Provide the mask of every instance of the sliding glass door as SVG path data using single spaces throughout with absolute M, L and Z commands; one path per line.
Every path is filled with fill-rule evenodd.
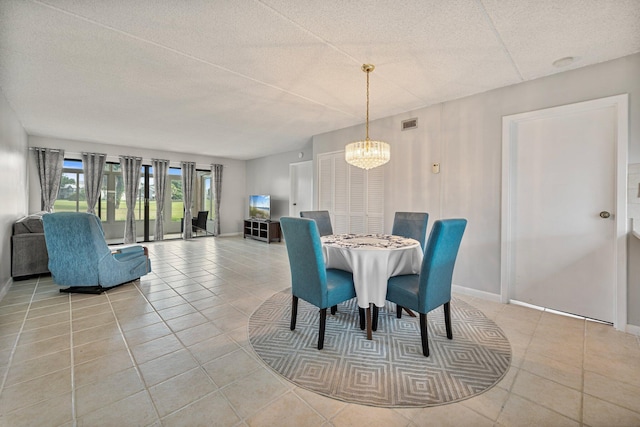
M 106 238 L 109 244 L 122 243 L 127 210 L 121 168 L 119 163 L 107 162 L 104 169 L 101 194 L 95 211 L 101 220 Z M 157 209 L 157 203 L 153 168 L 148 165 L 142 165 L 138 196 L 135 207 L 136 229 L 137 242 L 154 241 L 154 234 Z M 54 211 L 59 212 L 69 211 L 76 212 L 86 212 L 87 206 L 85 194 L 82 160 L 65 159 L 58 197 L 54 205 Z M 184 213 L 181 172 L 181 168 L 169 167 L 164 209 L 164 240 L 181 238 Z M 193 217 L 197 217 L 197 211 L 209 211 L 208 220 L 212 221 L 214 212 L 211 185 L 211 172 L 204 170 L 197 170 L 197 176 L 194 192 L 194 205 L 192 209 Z

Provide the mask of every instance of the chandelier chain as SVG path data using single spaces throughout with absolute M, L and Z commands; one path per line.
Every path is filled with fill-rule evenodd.
M 366 72 L 367 77 L 366 82 L 366 139 L 364 140 L 369 141 L 369 88 L 369 80 L 370 70 L 367 69 Z

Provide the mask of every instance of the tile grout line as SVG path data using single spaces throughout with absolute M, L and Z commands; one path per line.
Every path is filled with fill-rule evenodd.
M 169 325 L 166 320 L 160 314 L 157 309 L 140 288 L 138 283 L 133 283 L 138 292 L 151 307 L 161 320 L 162 323 L 171 331 L 171 335 L 175 337 L 182 346 L 185 351 L 187 351 L 197 364 L 199 370 L 203 372 L 206 377 L 217 387 L 217 389 L 186 405 L 164 416 L 163 418 L 175 413 L 213 393 L 219 392 L 227 402 L 229 406 L 235 413 L 239 420 L 245 420 L 240 415 L 235 407 L 231 403 L 222 391 L 223 387 L 219 387 L 206 370 L 203 365 L 193 353 L 178 336 Z M 190 306 L 200 314 L 200 310 L 193 306 L 191 302 L 187 300 L 168 283 L 164 279 L 160 279 L 168 286 Z M 158 419 L 161 423 L 161 418 L 152 397 L 151 396 L 146 382 L 139 371 L 141 379 L 158 414 Z M 138 370 L 137 362 L 135 360 L 129 349 L 128 342 L 127 345 L 127 350 L 128 350 L 137 370 Z M 175 269 L 182 275 L 192 280 L 195 280 L 180 271 L 181 270 Z M 114 310 L 114 315 L 119 328 L 120 328 L 116 313 Z M 126 338 L 123 332 L 123 338 L 126 344 Z M 213 321 L 207 318 L 208 323 Z M 224 332 L 220 335 L 227 335 Z M 170 378 L 174 378 L 176 375 Z M 168 379 L 162 382 L 169 380 Z
M 513 380 L 508 389 L 508 394 L 507 398 L 501 406 L 501 407 L 495 422 L 497 423 L 500 418 L 509 399 L 514 394 L 513 389 L 520 373 L 522 365 L 517 368 L 517 371 L 514 376 Z M 524 364 L 526 357 L 534 337 L 535 333 L 539 326 L 542 318 L 542 312 L 541 312 L 532 333 L 527 343 L 526 348 L 522 357 L 522 364 Z M 516 394 L 515 395 L 520 397 L 526 399 L 524 396 L 520 396 Z M 504 306 L 501 311 L 506 309 L 506 305 Z
M 171 332 L 184 348 L 196 362 L 199 368 L 205 375 L 218 389 L 211 393 L 219 392 L 222 395 L 241 423 L 245 421 L 247 417 L 242 417 L 236 408 L 228 398 L 224 391 L 230 384 L 220 387 L 209 374 L 206 370 L 203 365 L 193 353 L 178 336 L 168 324 L 166 320 L 161 316 L 157 309 L 137 285 L 136 286 L 137 290 L 143 297 L 153 308 L 156 313 Z M 170 284 L 163 279 L 160 279 L 168 286 L 190 306 L 198 313 L 204 316 L 207 320 L 207 322 L 213 323 L 213 321 L 201 313 L 201 310 L 195 307 L 192 302 L 185 299 L 183 295 Z M 180 274 L 204 287 L 204 286 L 199 283 L 196 278 L 193 278 L 179 269 L 175 268 Z M 202 397 L 191 403 L 168 414 L 165 417 L 175 413 L 202 399 L 207 396 L 202 396 Z M 214 297 L 220 297 L 216 294 L 209 290 Z M 221 335 L 227 336 L 226 332 L 221 331 Z M 179 258 L 184 260 L 183 256 L 175 255 Z M 240 350 L 246 351 L 240 345 Z M 234 343 L 235 339 L 229 337 Z M 232 307 L 238 309 L 229 303 L 228 304 Z M 208 273 L 214 275 L 214 273 Z
M 40 275 L 37 280 L 31 295 L 28 306 L 26 310 L 19 330 L 17 334 L 16 339 L 14 343 L 8 360 L 6 369 L 0 384 L 0 397 L 4 390 L 10 369 L 12 367 L 13 361 L 17 347 L 19 341 L 22 335 L 31 307 L 34 298 L 40 281 Z
M 519 366 L 515 375 L 512 382 L 507 390 L 507 397 L 503 403 L 501 404 L 500 409 L 494 421 L 494 426 L 497 425 L 499 419 L 503 412 L 509 398 L 512 393 L 512 389 L 514 385 L 520 370 Z M 493 316 L 492 321 L 497 324 L 496 319 L 502 312 L 506 310 L 507 304 L 501 304 L 500 310 Z M 511 342 L 509 342 L 512 354 L 511 367 L 513 367 L 513 358 L 514 356 L 513 347 L 511 346 Z M 533 338 L 533 334 L 532 334 L 528 343 L 527 344 L 527 350 Z M 508 340 L 507 336 L 499 325 L 498 326 Z M 508 370 L 500 381 L 501 382 L 508 373 Z M 475 299 L 477 297 L 471 297 Z
M 580 426 L 584 426 L 584 409 L 585 387 L 585 362 L 587 354 L 587 334 L 588 330 L 587 325 L 587 320 L 586 317 L 583 321 L 583 348 L 581 368 L 581 394 L 579 412 L 579 418 Z
M 198 365 L 198 367 L 205 375 L 217 388 L 213 393 L 218 392 L 222 396 L 223 396 L 229 406 L 241 422 L 242 422 L 246 419 L 241 416 L 237 409 L 228 398 L 226 394 L 224 394 L 223 390 L 228 384 L 223 387 L 219 387 L 218 385 L 206 370 L 203 365 L 184 342 L 179 337 L 168 324 L 166 320 L 162 317 L 152 302 L 148 300 L 146 295 L 138 287 L 138 290 L 149 304 L 154 308 L 154 310 L 168 329 L 170 330 L 172 334 L 195 361 Z M 177 291 L 174 287 L 162 279 L 165 284 L 167 285 L 190 306 L 207 319 L 207 322 L 213 323 L 212 320 L 202 314 L 200 310 L 193 306 L 192 302 L 185 299 L 183 295 Z M 194 401 L 185 406 L 174 411 L 171 413 L 175 413 L 194 403 Z M 177 269 L 175 270 L 178 271 L 183 275 L 188 278 L 195 281 L 196 280 Z M 212 393 L 209 393 L 196 400 L 197 402 Z M 221 331 L 221 335 L 226 336 L 226 333 Z M 212 296 L 217 296 L 212 292 Z M 165 417 L 170 415 L 169 413 Z
M 578 415 L 578 420 L 577 420 L 554 409 L 544 405 L 540 405 L 538 402 L 527 397 L 516 394 L 517 396 L 533 403 L 537 404 L 550 411 L 563 417 L 577 422 L 581 426 L 583 425 L 582 418 L 582 402 L 584 398 L 583 382 L 579 391 L 581 396 L 580 401 L 581 403 L 580 408 L 580 412 Z M 545 312 L 555 314 L 555 313 L 546 309 L 541 310 L 541 315 L 537 323 L 526 350 L 525 357 L 527 353 L 530 345 L 534 335 L 540 324 L 542 316 Z M 537 374 L 526 370 L 525 371 L 532 375 L 543 378 L 556 384 L 570 388 L 574 390 L 576 389 L 563 384 L 554 380 L 548 379 Z M 584 366 L 584 352 L 586 341 L 583 344 L 583 359 L 582 366 Z M 586 325 L 587 319 L 585 318 L 581 318 L 584 322 L 584 329 L 586 332 Z M 509 392 L 511 395 L 511 388 Z M 514 379 L 514 385 L 515 383 L 515 378 Z M 583 373 L 585 371 L 582 369 Z
M 73 427 L 77 427 L 76 395 L 75 374 L 75 368 L 73 331 L 73 311 L 72 294 L 68 292 L 69 316 L 70 340 L 70 363 L 71 385 L 71 411 Z
M 105 295 L 110 308 L 113 315 L 119 332 L 125 344 L 125 347 L 138 377 L 144 387 L 144 389 L 154 409 L 156 417 L 157 422 L 161 422 L 161 418 L 157 407 L 152 397 L 148 387 L 142 375 L 137 362 L 134 357 L 119 320 L 117 314 L 114 309 L 111 299 L 108 292 L 105 292 Z M 133 281 L 133 286 L 139 291 L 136 281 L 139 283 L 139 279 Z M 127 396 L 120 400 L 122 400 L 127 398 L 131 396 Z M 145 296 L 145 300 L 148 302 Z M 155 422 L 151 424 L 152 426 Z

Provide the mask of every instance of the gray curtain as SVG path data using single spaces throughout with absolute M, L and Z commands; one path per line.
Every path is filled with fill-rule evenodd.
M 124 234 L 124 244 L 136 243 L 135 205 L 137 200 L 142 159 L 138 157 L 120 156 L 120 162 L 124 186 L 127 211 Z
M 90 213 L 95 214 L 95 207 L 100 196 L 104 168 L 106 160 L 106 155 L 97 153 L 82 153 L 82 158 L 84 178 L 84 185 L 87 204 L 87 212 Z
M 169 160 L 152 159 L 152 163 L 154 182 L 156 206 L 156 214 L 154 238 L 155 241 L 159 241 L 164 239 L 164 233 L 163 228 L 164 216 L 163 214 L 166 196 L 166 186 L 169 167 Z
M 64 150 L 44 148 L 34 148 L 34 153 L 36 165 L 38 173 L 41 190 L 41 210 L 52 213 L 54 204 L 58 194 L 63 166 L 64 154 Z
M 183 229 L 183 239 L 188 239 L 192 238 L 192 213 L 191 208 L 193 201 L 193 190 L 195 179 L 195 162 L 181 162 L 182 176 L 182 187 L 184 208 Z
M 213 164 L 211 167 L 211 172 L 213 181 L 214 201 L 214 227 L 213 232 L 214 236 L 218 236 L 220 233 L 220 205 L 222 189 L 223 164 Z

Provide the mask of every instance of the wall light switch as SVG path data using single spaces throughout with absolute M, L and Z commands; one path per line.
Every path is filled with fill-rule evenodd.
M 433 163 L 432 166 L 432 173 L 436 174 L 440 173 L 440 164 L 438 163 Z

